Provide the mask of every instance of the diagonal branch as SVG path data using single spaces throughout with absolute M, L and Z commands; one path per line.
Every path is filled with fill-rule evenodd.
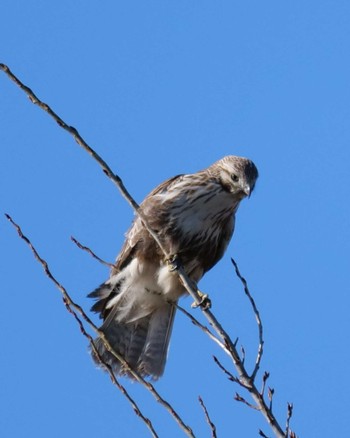
M 234 382 L 238 384 L 240 384 L 240 382 L 238 378 L 236 377 L 230 372 L 225 368 L 216 356 L 213 356 L 214 361 L 218 366 L 226 375 L 230 381 Z
M 72 236 L 71 235 L 71 239 L 74 244 L 80 249 L 89 253 L 91 256 L 102 264 L 110 268 L 114 268 L 116 266 L 112 263 L 106 262 L 106 261 L 102 259 L 98 256 L 88 247 L 81 244 L 77 239 Z
M 77 313 L 78 311 L 88 323 L 93 326 L 93 324 L 84 313 L 80 306 L 74 303 L 66 290 L 55 278 L 52 274 L 47 263 L 39 254 L 28 238 L 23 233 L 21 229 L 8 214 L 5 214 L 6 217 L 14 227 L 15 227 L 20 238 L 25 241 L 30 248 L 38 262 L 41 264 L 46 274 L 50 279 L 61 292 L 63 296 L 63 302 L 67 310 L 75 319 L 79 326 L 81 332 L 88 340 L 93 351 L 101 365 L 103 365 L 109 375 L 112 382 L 122 393 L 128 400 L 137 416 L 140 417 L 149 429 L 153 437 L 157 438 L 158 436 L 150 419 L 143 415 L 137 404 L 125 388 L 116 378 L 111 368 L 108 364 L 104 363 L 93 342 L 93 339 L 90 334 L 86 331 L 82 322 Z
M 203 410 L 208 424 L 210 428 L 212 434 L 212 438 L 217 438 L 216 427 L 214 423 L 212 421 L 210 417 L 207 409 L 201 397 L 199 395 L 198 399 L 201 406 Z
M 112 381 L 128 399 L 137 409 L 137 414 L 144 420 L 149 428 L 151 424 L 150 420 L 143 416 L 135 403 L 128 394 L 126 390 L 117 380 L 114 375 L 110 366 L 103 361 L 93 343 L 93 339 L 86 331 L 82 323 L 77 314 L 78 312 L 86 322 L 101 338 L 105 344 L 109 352 L 115 356 L 123 365 L 132 376 L 153 395 L 156 400 L 168 411 L 188 437 L 194 438 L 194 435 L 190 427 L 185 424 L 179 415 L 174 409 L 158 392 L 151 383 L 147 381 L 128 365 L 124 358 L 119 355 L 113 350 L 105 336 L 85 313 L 81 307 L 73 301 L 64 286 L 58 282 L 51 272 L 47 263 L 39 254 L 29 239 L 23 233 L 19 225 L 14 222 L 10 215 L 6 214 L 4 215 L 16 229 L 19 236 L 28 245 L 37 261 L 41 264 L 46 274 L 49 278 L 61 292 L 63 296 L 63 302 L 69 312 L 74 316 L 78 323 L 83 334 L 89 339 L 91 347 L 101 363 L 107 371 Z M 153 434 L 153 425 L 152 432 Z

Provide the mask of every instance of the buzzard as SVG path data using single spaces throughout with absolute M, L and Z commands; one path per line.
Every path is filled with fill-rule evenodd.
M 123 357 L 130 367 L 143 376 L 157 379 L 163 374 L 176 308 L 175 304 L 186 291 L 180 281 L 176 272 L 169 266 L 169 262 L 144 226 L 140 218 L 136 217 L 126 236 L 126 240 L 117 259 L 109 279 L 88 296 L 97 300 L 91 310 L 97 312 L 104 321 L 101 329 L 113 350 Z M 140 206 L 150 228 L 156 232 L 160 241 L 171 255 L 179 261 L 192 281 L 196 283 L 221 259 L 228 245 L 234 230 L 235 214 L 242 199 L 252 194 L 258 175 L 257 168 L 251 160 L 235 156 L 226 156 L 205 169 L 196 173 L 179 175 L 169 179 L 158 186 L 147 196 Z M 128 375 L 127 369 L 106 349 L 103 341 L 98 336 L 94 344 L 104 362 L 110 365 L 115 372 Z

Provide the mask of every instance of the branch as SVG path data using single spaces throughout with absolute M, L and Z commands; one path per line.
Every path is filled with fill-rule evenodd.
M 71 239 L 74 244 L 80 249 L 89 253 L 91 256 L 102 264 L 110 268 L 114 268 L 116 266 L 112 263 L 110 263 L 105 261 L 98 256 L 88 247 L 81 244 L 77 239 L 72 236 L 71 235 Z
M 290 429 L 290 422 L 293 412 L 293 404 L 289 403 L 287 405 L 287 416 L 286 427 L 285 436 L 288 437 L 292 435 L 293 433 Z
M 266 385 L 266 383 L 270 375 L 270 373 L 265 371 L 262 379 L 263 381 L 261 392 L 260 392 L 263 397 L 264 395 Z
M 215 425 L 211 420 L 207 409 L 201 397 L 199 395 L 198 399 L 201 406 L 204 412 L 206 419 L 207 422 L 210 428 L 212 434 L 212 438 L 217 438 L 216 430 L 216 426 Z
M 226 375 L 230 381 L 240 384 L 240 382 L 238 378 L 236 377 L 225 368 L 221 363 L 216 356 L 213 356 L 213 358 L 215 362 L 218 366 Z
M 94 352 L 100 362 L 107 371 L 112 381 L 121 391 L 127 398 L 132 405 L 135 411 L 143 420 L 151 430 L 153 435 L 157 436 L 149 419 L 143 416 L 140 410 L 122 385 L 117 380 L 110 366 L 103 361 L 93 343 L 93 339 L 86 331 L 83 324 L 77 314 L 78 312 L 88 324 L 101 338 L 105 344 L 109 352 L 115 356 L 123 365 L 132 376 L 153 395 L 156 400 L 168 411 L 178 424 L 183 431 L 191 438 L 195 438 L 191 428 L 185 424 L 179 415 L 169 403 L 157 392 L 152 384 L 148 382 L 134 370 L 130 367 L 126 361 L 113 350 L 105 336 L 85 313 L 81 307 L 73 301 L 65 288 L 56 279 L 52 274 L 47 263 L 39 254 L 29 239 L 23 233 L 19 225 L 14 222 L 10 215 L 6 214 L 4 215 L 16 229 L 19 236 L 29 246 L 35 258 L 42 266 L 45 273 L 60 291 L 63 296 L 63 302 L 68 311 L 74 316 L 80 327 L 81 332 L 87 337 Z
M 81 332 L 89 341 L 90 345 L 97 357 L 100 364 L 104 366 L 112 382 L 112 384 L 116 386 L 128 400 L 137 416 L 144 422 L 149 429 L 153 437 L 159 437 L 155 430 L 150 419 L 143 415 L 140 409 L 123 385 L 117 380 L 111 368 L 108 364 L 104 363 L 93 342 L 93 339 L 90 334 L 86 331 L 82 321 L 76 313 L 80 313 L 87 322 L 94 327 L 93 323 L 85 314 L 80 306 L 73 302 L 70 296 L 66 290 L 55 278 L 52 274 L 47 263 L 39 254 L 28 238 L 23 233 L 19 225 L 14 222 L 10 215 L 5 214 L 6 217 L 14 227 L 15 227 L 20 238 L 25 241 L 30 248 L 36 259 L 42 266 L 46 274 L 49 278 L 61 292 L 63 296 L 63 302 L 67 310 L 75 319 L 79 326 Z
M 259 410 L 259 407 L 254 405 L 253 405 L 246 400 L 236 392 L 234 399 L 237 401 L 241 402 L 245 404 L 252 409 Z
M 277 437 L 286 437 L 276 418 L 255 385 L 254 379 L 259 367 L 259 363 L 261 359 L 261 350 L 258 354 L 257 361 L 253 374 L 250 376 L 240 358 L 235 345 L 228 334 L 223 328 L 214 315 L 208 308 L 201 306 L 202 300 L 193 282 L 186 274 L 183 266 L 179 265 L 175 267 L 181 281 L 185 288 L 206 317 L 209 323 L 222 340 L 232 359 L 237 372 L 240 384 L 248 390 Z M 0 64 L 0 69 L 18 86 L 22 89 L 33 103 L 37 105 L 51 116 L 59 125 L 63 129 L 72 135 L 76 142 L 97 162 L 104 172 L 112 181 L 117 187 L 122 195 L 132 207 L 134 211 L 140 218 L 147 230 L 164 254 L 168 261 L 171 255 L 162 244 L 157 235 L 149 226 L 145 217 L 139 206 L 130 195 L 119 176 L 113 173 L 107 164 L 85 141 L 80 135 L 76 128 L 68 125 L 51 109 L 49 105 L 41 101 L 30 88 L 23 84 L 11 71 L 5 64 Z M 255 310 L 256 306 L 249 293 L 248 295 Z M 259 315 L 256 309 L 254 314 Z M 259 334 L 262 329 L 259 325 Z M 191 429 L 184 427 L 192 433 Z M 138 382 L 143 380 L 137 378 Z
M 256 319 L 258 327 L 259 337 L 259 343 L 257 356 L 255 366 L 251 376 L 253 380 L 254 380 L 259 369 L 263 353 L 264 340 L 263 339 L 263 327 L 259 312 L 256 305 L 254 300 L 249 290 L 246 279 L 242 276 L 240 272 L 237 264 L 233 258 L 230 259 L 235 268 L 236 274 L 241 281 L 243 285 L 245 293 L 247 296 L 252 306 Z

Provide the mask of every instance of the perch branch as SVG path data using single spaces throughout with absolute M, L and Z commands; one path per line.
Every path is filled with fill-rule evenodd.
M 151 383 L 147 381 L 128 365 L 126 361 L 113 350 L 104 335 L 85 313 L 81 307 L 73 301 L 65 288 L 56 279 L 52 274 L 47 263 L 39 254 L 31 242 L 23 233 L 19 225 L 14 222 L 10 215 L 6 214 L 4 215 L 15 228 L 19 236 L 30 248 L 36 260 L 40 263 L 43 268 L 45 273 L 48 277 L 62 293 L 64 305 L 67 309 L 75 318 L 79 324 L 81 330 L 84 335 L 86 334 L 90 342 L 91 347 L 101 363 L 107 371 L 113 383 L 120 389 L 123 394 L 127 396 L 128 400 L 132 400 L 125 389 L 117 380 L 108 364 L 104 362 L 94 346 L 92 337 L 86 332 L 82 323 L 77 315 L 78 312 L 88 324 L 102 339 L 110 353 L 114 355 L 123 365 L 132 376 L 149 391 L 160 404 L 168 411 L 178 424 L 180 427 L 189 437 L 194 438 L 194 435 L 191 428 L 185 424 L 179 415 L 169 403 L 159 394 Z M 149 420 L 140 413 L 142 412 L 138 409 L 141 418 L 144 419 L 147 425 L 151 424 Z

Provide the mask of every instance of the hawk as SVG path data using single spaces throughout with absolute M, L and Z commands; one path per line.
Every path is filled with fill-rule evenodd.
M 88 295 L 97 300 L 91 310 L 100 314 L 103 321 L 101 329 L 113 350 L 123 357 L 130 367 L 144 377 L 148 376 L 155 380 L 163 375 L 176 308 L 175 304 L 186 291 L 174 269 L 169 268 L 169 262 L 143 224 L 140 218 L 136 217 L 126 235 L 126 239 L 108 280 Z M 235 222 L 235 214 L 242 199 L 251 195 L 258 176 L 257 168 L 251 160 L 235 156 L 226 156 L 205 169 L 196 173 L 179 175 L 169 179 L 158 186 L 145 198 L 140 207 L 149 227 L 154 230 L 166 250 L 180 262 L 190 279 L 196 284 L 222 257 L 233 234 Z M 107 349 L 100 337 L 94 340 L 94 344 L 104 362 L 110 365 L 114 371 L 122 375 L 129 375 L 126 368 Z

